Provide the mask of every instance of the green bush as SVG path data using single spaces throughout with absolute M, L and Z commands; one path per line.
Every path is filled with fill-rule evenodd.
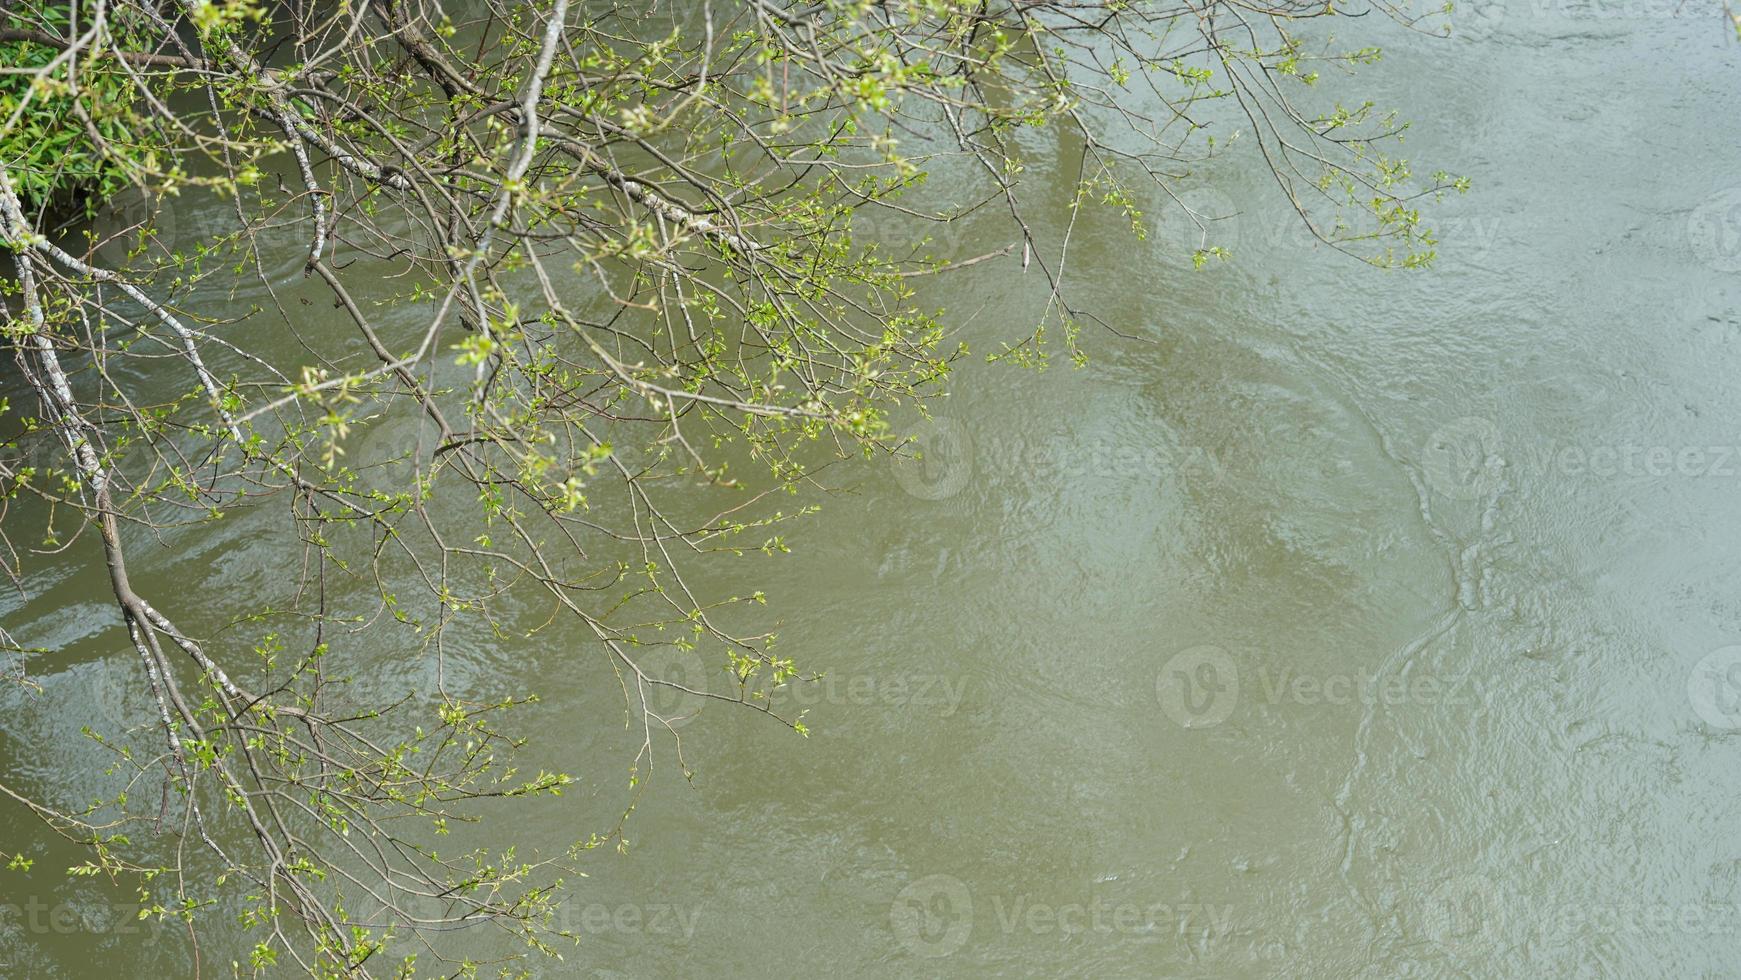
M 11 72 L 0 74 L 0 159 L 6 163 L 22 202 L 28 210 L 48 209 L 67 212 L 72 216 L 91 216 L 102 202 L 127 185 L 128 161 L 148 155 L 135 141 L 129 124 L 136 96 L 132 80 L 109 63 L 78 61 L 72 75 L 65 61 L 47 73 Z M 26 1 L 7 10 L 0 18 L 6 28 L 62 36 L 69 33 L 69 7 Z M 62 52 L 54 46 L 27 40 L 0 41 L 0 63 L 14 69 L 45 68 Z M 89 123 L 75 110 L 75 82 Z

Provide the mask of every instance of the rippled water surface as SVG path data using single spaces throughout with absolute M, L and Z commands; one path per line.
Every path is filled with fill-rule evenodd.
M 748 713 L 709 707 L 682 729 L 692 783 L 662 770 L 629 824 L 630 853 L 589 856 L 564 916 L 588 938 L 541 976 L 1732 976 L 1741 929 L 1741 548 L 1741 50 L 1714 9 L 1534 2 L 1482 8 L 1470 37 L 1439 41 L 1386 32 L 1387 59 L 1347 84 L 1414 117 L 1409 156 L 1474 178 L 1475 191 L 1440 208 L 1441 260 L 1429 273 L 1384 273 L 1308 245 L 1252 154 L 1232 153 L 1186 199 L 1226 205 L 1216 233 L 1235 259 L 1197 272 L 1176 256 L 1184 223 L 1161 214 L 1162 235 L 1136 246 L 1122 229 L 1077 228 L 1073 254 L 1085 301 L 1138 342 L 1090 334 L 1091 366 L 1034 373 L 974 363 L 959 375 L 919 466 L 862 469 L 789 539 L 794 554 L 749 565 L 783 619 L 782 646 L 828 678 L 790 696 L 810 709 L 808 741 Z M 97 570 L 49 566 L 0 612 L 21 642 L 64 650 L 40 700 L 10 702 L 3 725 L 7 780 L 40 789 L 100 760 L 76 729 L 133 698 L 110 664 L 124 653 Z M 610 821 L 621 808 L 630 737 L 608 672 L 579 638 L 548 637 L 511 649 L 479 636 L 451 664 L 461 684 L 531 686 L 545 693 L 532 760 L 578 774 L 580 790 L 536 811 L 530 834 L 558 845 Z M 14 915 L 0 923 L 0 975 L 13 976 L 185 975 L 189 954 L 176 933 L 121 929 L 110 892 L 40 871 L 4 880 Z M 213 620 L 276 572 L 266 517 L 228 522 L 139 563 Z M 966 321 L 963 337 L 981 353 L 1045 299 L 1010 259 L 952 273 L 926 287 Z M 427 685 L 426 667 L 386 649 L 368 652 L 384 686 Z M 950 245 L 972 255 L 1006 243 L 969 238 Z M 35 826 L 6 809 L 9 836 Z

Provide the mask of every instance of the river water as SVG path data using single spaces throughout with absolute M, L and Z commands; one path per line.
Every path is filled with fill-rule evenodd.
M 1087 333 L 1091 365 L 1036 373 L 971 362 L 939 408 L 923 464 L 863 468 L 788 538 L 793 554 L 730 568 L 767 592 L 787 651 L 828 677 L 788 694 L 814 732 L 805 740 L 750 713 L 709 705 L 682 728 L 692 782 L 659 770 L 629 823 L 630 851 L 587 855 L 562 919 L 587 937 L 538 976 L 1734 976 L 1741 921 L 1741 597 L 1741 164 L 1741 50 L 1713 8 L 1531 1 L 1475 9 L 1465 35 L 1445 41 L 1381 31 L 1387 58 L 1346 84 L 1415 118 L 1408 155 L 1474 179 L 1474 190 L 1435 211 L 1442 241 L 1434 270 L 1387 274 L 1325 250 L 1292 225 L 1254 154 L 1233 153 L 1188 189 L 1187 201 L 1226 214 L 1213 235 L 1235 258 L 1192 271 L 1185 224 L 1158 205 L 1160 233 L 1136 246 L 1122 228 L 1078 227 L 1072 248 L 1080 300 L 1137 341 Z M 7 781 L 78 798 L 63 774 L 102 762 L 76 730 L 136 698 L 114 672 L 127 653 L 96 568 L 48 561 L 0 613 L 18 640 L 59 650 L 40 699 L 12 696 L 0 724 Z M 576 792 L 528 811 L 520 832 L 559 847 L 620 814 L 633 747 L 609 673 L 578 636 L 507 648 L 480 638 L 450 665 L 461 677 L 543 692 L 531 760 L 578 774 Z M 72 852 L 38 841 L 36 871 L 1 877 L 0 976 L 187 975 L 190 955 L 176 932 L 127 920 L 124 893 L 64 877 Z M 174 587 L 213 624 L 274 571 L 266 521 L 236 520 L 135 561 L 143 586 Z M 962 336 L 980 352 L 1030 318 L 1045 291 L 1011 259 L 950 273 L 924 287 L 966 321 Z M 424 684 L 427 667 L 387 649 L 362 651 L 388 683 Z M 966 256 L 1007 244 L 970 228 L 944 246 Z M 6 840 L 44 836 L 17 808 L 4 809 Z M 510 948 L 482 932 L 466 941 L 479 956 Z M 224 216 L 178 213 L 184 230 Z M 207 971 L 238 952 L 205 948 Z

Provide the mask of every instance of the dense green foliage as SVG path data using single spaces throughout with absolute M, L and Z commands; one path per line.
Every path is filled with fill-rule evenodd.
M 143 120 L 134 108 L 135 89 L 128 79 L 117 72 L 113 59 L 80 66 L 74 75 L 61 71 L 38 75 L 28 70 L 48 68 L 63 50 L 27 39 L 0 40 L 0 64 L 15 70 L 0 75 L 0 118 L 10 122 L 0 131 L 0 161 L 6 162 L 26 211 L 53 209 L 91 217 L 110 198 L 131 184 L 131 172 L 152 162 L 153 152 L 135 138 L 133 128 Z M 22 0 L 0 12 L 0 25 L 18 32 L 65 33 L 71 8 L 48 0 Z

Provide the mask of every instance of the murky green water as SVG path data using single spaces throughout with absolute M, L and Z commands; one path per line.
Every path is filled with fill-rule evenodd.
M 1426 274 L 1385 274 L 1307 245 L 1254 161 L 1236 153 L 1187 199 L 1231 215 L 1216 231 L 1237 261 L 1195 273 L 1177 255 L 1182 221 L 1139 248 L 1122 231 L 1078 227 L 1072 260 L 1095 311 L 1144 342 L 1091 337 L 1093 365 L 1035 374 L 973 364 L 959 376 L 920 467 L 859 470 L 791 540 L 793 555 L 718 570 L 756 578 L 784 619 L 783 647 L 829 677 L 788 697 L 811 708 L 807 742 L 749 713 L 709 707 L 683 727 L 691 784 L 667 756 L 629 826 L 631 853 L 589 856 L 564 920 L 588 937 L 546 976 L 1730 976 L 1741 931 L 1741 599 L 1741 393 L 1741 117 L 1735 101 L 1741 54 L 1714 9 L 1531 2 L 1477 10 L 1470 37 L 1444 42 L 1385 34 L 1388 58 L 1353 85 L 1417 118 L 1409 154 L 1476 179 L 1476 193 L 1445 206 L 1439 267 Z M 0 728 L 7 781 L 64 800 L 89 795 L 64 776 L 101 763 L 77 726 L 121 717 L 129 701 L 123 646 L 100 573 L 41 561 L 29 595 L 0 600 L 6 627 L 25 643 L 58 649 L 41 700 L 10 697 Z M 449 660 L 450 684 L 543 691 L 533 759 L 580 775 L 580 791 L 538 809 L 525 834 L 559 846 L 615 819 L 633 746 L 608 669 L 578 637 L 547 636 L 512 649 L 476 636 Z M 186 940 L 124 916 L 125 894 L 60 875 L 70 853 L 41 843 L 36 872 L 1 877 L 0 976 L 187 975 Z M 216 625 L 241 589 L 268 588 L 282 555 L 264 547 L 281 513 L 230 521 L 134 559 L 136 580 L 181 594 L 182 613 Z M 949 274 L 927 287 L 969 321 L 964 336 L 983 351 L 1044 297 L 1008 260 Z M 426 689 L 431 667 L 387 649 L 362 651 L 383 687 Z M 40 833 L 16 808 L 3 809 L 7 838 Z M 970 232 L 948 246 L 972 255 L 1005 244 Z M 221 972 L 235 950 L 205 948 L 204 968 Z M 467 940 L 477 953 L 510 948 L 482 931 Z M 183 210 L 185 230 L 224 216 Z

